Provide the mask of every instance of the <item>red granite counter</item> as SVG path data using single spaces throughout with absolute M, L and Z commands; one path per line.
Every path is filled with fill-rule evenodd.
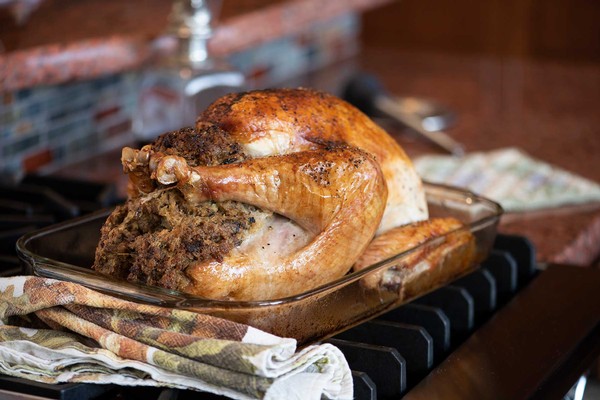
M 545 61 L 477 55 L 453 55 L 401 52 L 387 49 L 365 49 L 361 61 L 362 65 L 379 76 L 393 93 L 430 97 L 448 105 L 458 113 L 458 124 L 447 132 L 467 147 L 467 151 L 483 151 L 516 146 L 533 156 L 596 182 L 600 182 L 600 114 L 597 110 L 600 99 L 600 69 L 597 64 Z M 536 244 L 540 261 L 586 265 L 596 262 L 600 254 L 600 203 L 528 213 L 510 214 L 503 217 L 501 232 L 526 235 Z M 437 150 L 396 131 L 398 139 L 412 156 Z

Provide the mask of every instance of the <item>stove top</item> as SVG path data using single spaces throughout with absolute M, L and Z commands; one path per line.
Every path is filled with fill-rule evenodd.
M 563 398 L 600 352 L 600 310 L 591 299 L 598 299 L 596 288 L 600 286 L 599 270 L 552 266 L 546 272 L 538 269 L 534 248 L 525 237 L 499 235 L 489 258 L 473 273 L 375 319 L 345 331 L 328 340 L 342 350 L 353 372 L 356 399 L 494 398 Z M 26 232 L 118 203 L 115 186 L 32 176 L 16 187 L 3 185 L 0 189 L 0 276 L 18 275 L 21 271 L 14 249 L 15 241 Z M 124 399 L 128 398 L 161 399 L 218 399 L 223 397 L 197 392 L 158 388 L 133 388 L 110 385 L 82 384 L 48 385 L 0 375 L 0 399 Z M 498 387 L 494 375 L 506 380 Z M 575 304 L 577 308 L 572 310 L 567 304 Z
M 37 229 L 116 204 L 121 201 L 117 195 L 116 185 L 73 180 L 67 180 L 56 178 L 32 175 L 26 177 L 19 185 L 0 184 L 0 276 L 9 276 L 21 273 L 21 267 L 16 254 L 15 245 L 17 239 L 24 234 L 33 230 Z

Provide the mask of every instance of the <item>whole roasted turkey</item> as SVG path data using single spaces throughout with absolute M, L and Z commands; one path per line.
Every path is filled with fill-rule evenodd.
M 407 156 L 395 140 L 357 109 L 332 95 L 306 89 L 277 89 L 227 95 L 213 103 L 198 119 L 195 127 L 167 133 L 140 149 L 124 148 L 122 154 L 123 169 L 129 176 L 129 199 L 112 213 L 103 226 L 93 269 L 118 278 L 173 289 L 212 299 L 255 300 L 282 298 L 319 286 L 344 275 L 353 267 L 359 269 L 418 242 L 461 226 L 453 219 L 430 222 L 422 184 Z M 419 224 L 417 239 L 405 240 L 407 229 L 415 224 Z M 392 247 L 380 245 L 391 241 L 395 243 Z

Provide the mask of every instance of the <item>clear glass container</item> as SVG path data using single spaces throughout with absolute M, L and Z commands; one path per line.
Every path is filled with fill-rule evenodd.
M 197 116 L 211 103 L 218 98 L 228 93 L 241 91 L 245 84 L 245 78 L 242 73 L 234 69 L 223 60 L 210 55 L 208 45 L 213 30 L 212 26 L 220 4 L 220 0 L 175 0 L 170 18 L 169 34 L 176 40 L 175 49 L 166 56 L 161 57 L 143 72 L 140 84 L 138 102 L 133 121 L 133 129 L 136 140 L 141 143 L 148 143 L 162 133 L 193 125 Z
M 296 338 L 301 345 L 321 340 L 397 307 L 474 270 L 487 257 L 495 239 L 497 225 L 503 210 L 497 203 L 460 189 L 426 183 L 426 194 L 431 217 L 455 217 L 464 223 L 463 228 L 437 237 L 357 272 L 353 272 L 320 287 L 286 298 L 261 301 L 225 301 L 202 298 L 175 291 L 118 280 L 98 273 L 91 269 L 100 235 L 100 230 L 111 210 L 106 210 L 27 234 L 17 241 L 17 251 L 28 272 L 35 275 L 74 282 L 124 299 L 167 307 L 174 307 L 214 315 L 250 325 L 279 336 Z M 397 287 L 373 287 L 371 278 L 404 263 L 414 263 L 415 253 L 425 254 L 425 258 L 464 234 L 472 236 L 474 247 L 474 256 L 465 261 L 458 250 L 452 250 L 442 258 L 432 258 L 432 266 L 418 279 L 411 282 L 403 282 Z

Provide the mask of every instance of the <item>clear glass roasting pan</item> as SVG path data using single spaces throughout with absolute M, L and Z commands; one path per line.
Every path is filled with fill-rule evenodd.
M 264 301 L 223 301 L 201 298 L 174 291 L 112 279 L 91 269 L 101 227 L 111 210 L 105 210 L 30 233 L 19 239 L 17 246 L 19 256 L 30 274 L 78 283 L 91 288 L 132 301 L 192 310 L 241 322 L 280 336 L 293 337 L 301 344 L 318 341 L 383 313 L 441 286 L 477 268 L 480 261 L 486 258 L 493 244 L 502 210 L 497 203 L 457 188 L 425 183 L 427 199 L 431 217 L 454 217 L 463 222 L 464 228 L 438 237 L 357 272 L 353 272 L 325 285 L 291 297 Z M 432 258 L 433 265 L 421 276 L 425 278 L 393 286 L 364 284 L 373 277 L 395 269 L 400 265 L 414 263 L 417 257 L 426 258 L 458 235 L 468 235 L 473 243 L 474 255 L 465 262 L 464 258 L 450 250 L 442 257 Z

